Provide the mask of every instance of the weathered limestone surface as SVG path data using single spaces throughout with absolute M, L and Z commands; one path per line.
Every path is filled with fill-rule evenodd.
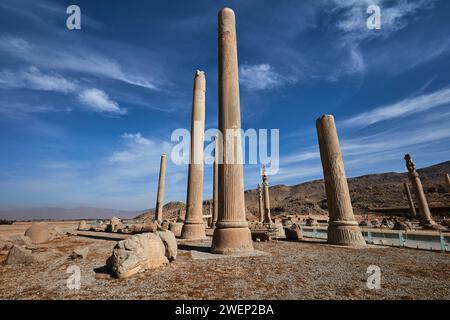
M 165 248 L 165 254 L 168 260 L 171 262 L 175 260 L 177 256 L 177 242 L 175 236 L 173 232 L 166 230 L 168 231 L 156 231 L 158 232 L 156 234 L 160 237 L 164 244 Z
M 436 225 L 432 218 L 422 185 L 419 175 L 416 170 L 416 167 L 410 155 L 406 153 L 405 157 L 406 165 L 407 170 L 408 168 L 408 173 L 418 204 L 421 223 L 422 226 L 431 226 Z
M 169 225 L 169 230 L 174 233 L 175 237 L 180 237 L 182 232 L 183 224 L 182 222 L 171 222 Z
M 221 148 L 223 158 L 219 166 L 219 204 L 218 219 L 214 232 L 211 249 L 212 253 L 224 254 L 249 251 L 253 251 L 253 246 L 250 229 L 246 220 L 245 213 L 243 170 L 243 160 L 241 140 L 241 132 L 239 86 L 236 31 L 235 26 L 235 14 L 231 9 L 225 8 L 220 11 L 218 16 L 219 36 L 219 129 L 223 136 Z
M 219 148 L 218 137 L 216 136 L 214 140 L 214 162 L 213 183 L 213 211 L 212 228 L 215 228 L 215 226 L 218 220 L 218 195 L 219 189 L 218 185 L 219 163 L 219 152 L 220 154 Z
M 112 275 L 118 278 L 126 278 L 138 273 L 146 270 L 160 267 L 169 262 L 166 256 L 166 249 L 164 244 L 160 237 L 153 233 L 145 233 L 143 234 L 139 234 L 118 242 L 114 248 L 112 256 L 107 261 L 107 265 Z
M 31 254 L 31 251 L 23 248 L 17 245 L 14 245 L 10 250 L 7 256 L 6 260 L 6 264 L 8 265 L 25 264 L 29 264 L 34 262 L 35 260 Z
M 296 223 L 295 223 L 288 227 L 285 227 L 284 229 L 286 238 L 289 240 L 301 240 L 303 239 L 303 235 L 300 226 Z
M 70 256 L 71 259 L 82 259 L 86 258 L 89 252 L 89 247 L 81 247 L 73 250 Z
M 160 168 L 158 185 L 157 198 L 155 216 L 155 220 L 160 223 L 163 221 L 163 213 L 164 197 L 165 185 L 166 163 L 166 154 L 161 154 Z
M 259 222 L 262 223 L 264 222 L 264 211 L 263 198 L 261 186 L 258 182 L 258 198 L 259 218 Z
M 182 239 L 202 239 L 206 238 L 205 227 L 203 220 L 203 178 L 204 172 L 203 168 L 204 150 L 204 134 L 205 112 L 205 100 L 206 82 L 204 72 L 197 70 L 194 81 L 191 126 L 191 134 L 190 157 L 188 179 L 186 209 L 186 215 L 181 236 Z
M 271 222 L 270 203 L 270 199 L 268 181 L 265 166 L 263 166 L 263 181 L 264 201 L 264 223 L 269 224 L 270 226 Z
M 82 220 L 83 221 L 80 221 L 78 226 L 78 230 L 88 230 L 88 227 L 86 221 Z
M 410 208 L 411 218 L 415 218 L 416 216 L 416 212 L 413 199 L 412 198 L 410 190 L 408 185 L 405 181 L 403 184 L 405 193 L 407 197 L 408 203 Z
M 53 238 L 51 229 L 47 223 L 43 222 L 36 222 L 38 223 L 33 223 L 25 232 L 25 237 L 26 235 L 30 239 L 32 244 L 36 244 L 45 243 L 51 241 Z
M 325 189 L 327 197 L 329 215 L 328 240 L 329 244 L 342 245 L 365 245 L 365 241 L 363 237 L 360 229 L 354 217 L 348 186 L 338 138 L 333 115 L 325 115 L 317 119 L 316 125 L 317 129 L 321 160 L 324 174 Z

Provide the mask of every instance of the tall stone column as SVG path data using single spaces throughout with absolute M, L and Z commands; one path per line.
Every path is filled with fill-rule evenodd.
M 408 203 L 410 208 L 411 218 L 415 218 L 416 216 L 416 212 L 414 204 L 409 187 L 407 182 L 404 182 L 403 184 L 405 193 L 407 197 Z
M 161 157 L 160 165 L 159 180 L 158 185 L 157 198 L 155 216 L 155 221 L 159 222 L 160 224 L 163 220 L 163 214 L 164 194 L 165 184 L 166 162 L 166 154 L 162 154 Z
M 431 226 L 436 224 L 432 219 L 428 204 L 423 189 L 419 175 L 416 170 L 416 167 L 410 155 L 406 154 L 404 158 L 406 162 L 406 167 L 409 173 L 408 174 L 418 203 L 420 218 L 421 222 L 419 223 L 424 226 Z
M 213 216 L 212 229 L 213 227 L 214 229 L 218 219 L 218 197 L 219 189 L 218 184 L 219 162 L 219 148 L 218 139 L 217 135 L 214 139 L 214 155 L 213 188 Z
M 190 153 L 190 158 L 188 176 L 187 196 L 186 207 L 186 216 L 181 235 L 181 239 L 202 239 L 206 237 L 205 229 L 205 225 L 203 221 L 203 186 L 204 134 L 205 112 L 205 98 L 206 84 L 204 72 L 198 70 L 195 75 L 194 83 L 192 107 Z
M 222 254 L 251 251 L 253 250 L 251 234 L 246 217 L 244 194 L 243 167 L 243 157 L 241 141 L 240 101 L 239 94 L 237 47 L 234 12 L 230 8 L 225 8 L 220 11 L 218 16 L 219 40 L 219 129 L 223 136 L 221 149 L 223 154 L 223 160 L 219 164 L 219 205 L 218 218 L 212 241 L 211 252 Z
M 450 178 L 449 174 L 446 174 L 446 180 L 448 191 L 449 194 L 450 192 Z
M 263 170 L 262 174 L 263 182 L 264 202 L 264 223 L 269 224 L 270 226 L 271 222 L 270 203 L 269 189 L 267 176 L 265 166 L 263 166 Z
M 322 115 L 316 122 L 321 160 L 323 169 L 325 188 L 329 211 L 328 243 L 338 245 L 365 245 L 365 241 L 363 237 L 360 229 L 354 217 L 346 176 L 338 139 L 337 131 L 335 126 L 334 117 L 331 115 Z
M 264 211 L 263 198 L 261 185 L 258 182 L 258 195 L 259 213 L 259 222 L 262 223 L 264 222 Z

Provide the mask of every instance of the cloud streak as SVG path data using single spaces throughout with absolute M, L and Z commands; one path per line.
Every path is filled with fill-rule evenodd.
M 86 89 L 81 92 L 78 97 L 85 105 L 89 107 L 91 111 L 97 112 L 113 114 L 123 115 L 127 113 L 126 109 L 123 109 L 119 107 L 118 103 L 110 99 L 110 98 L 104 91 L 94 88 Z
M 410 115 L 429 110 L 438 107 L 450 104 L 450 88 L 445 88 L 435 92 L 418 96 L 416 97 L 405 99 L 393 104 L 379 107 L 367 112 L 362 113 L 341 122 L 338 126 L 351 127 L 363 127 L 383 121 L 410 116 Z

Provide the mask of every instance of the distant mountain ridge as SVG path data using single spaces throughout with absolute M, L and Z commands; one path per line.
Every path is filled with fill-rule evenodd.
M 394 207 L 409 206 L 403 191 L 403 182 L 409 181 L 407 173 L 388 172 L 379 174 L 371 174 L 348 179 L 351 198 L 355 214 L 366 214 L 369 207 Z M 323 180 L 314 180 L 291 186 L 281 185 L 270 186 L 269 190 L 272 217 L 282 214 L 327 214 L 325 193 Z M 66 220 L 87 219 L 109 219 L 114 216 L 122 218 L 145 218 L 154 216 L 154 209 L 140 210 L 133 211 L 86 207 L 81 207 L 69 209 L 50 207 L 7 210 L 0 210 L 0 219 L 29 220 L 46 220 L 51 219 L 55 220 L 62 219 Z M 450 161 L 441 163 L 418 170 L 429 205 L 450 205 L 450 193 L 445 181 L 445 174 L 450 172 Z M 258 201 L 256 189 L 250 189 L 245 191 L 246 216 L 250 219 L 256 219 L 258 212 Z M 163 210 L 165 218 L 177 218 L 180 208 L 183 215 L 186 205 L 182 202 L 174 201 L 165 204 Z M 209 214 L 211 198 L 203 202 L 203 215 Z

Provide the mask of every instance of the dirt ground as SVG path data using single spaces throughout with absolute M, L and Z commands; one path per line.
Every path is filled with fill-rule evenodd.
M 373 246 L 363 249 L 337 247 L 315 241 L 295 242 L 282 241 L 254 242 L 254 248 L 270 254 L 256 257 L 195 260 L 191 250 L 204 252 L 208 250 L 211 240 L 179 243 L 179 255 L 176 261 L 162 268 L 148 271 L 126 280 L 111 279 L 102 269 L 116 241 L 70 236 L 64 237 L 38 247 L 33 254 L 38 261 L 32 265 L 8 266 L 3 263 L 6 255 L 0 255 L 0 299 L 450 299 L 450 254 L 399 248 Z M 371 264 L 381 267 L 381 290 L 371 290 L 367 289 L 367 269 Z M 70 275 L 66 270 L 72 264 L 81 268 L 81 289 L 69 290 L 66 284 Z M 74 248 L 89 246 L 89 253 L 86 259 L 70 260 L 68 256 Z M 0 230 L 0 236 L 5 236 L 5 230 Z

